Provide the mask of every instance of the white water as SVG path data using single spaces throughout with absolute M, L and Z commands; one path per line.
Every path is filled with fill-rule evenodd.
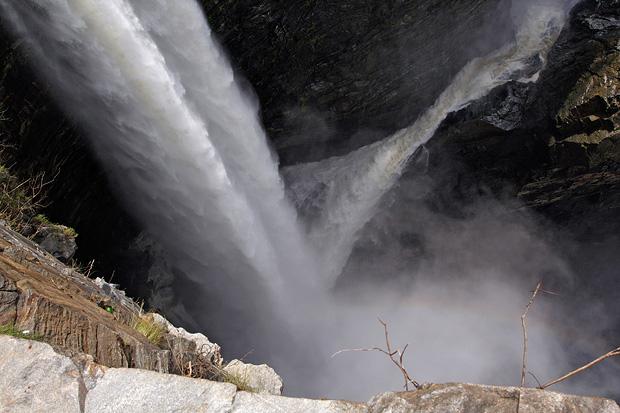
M 302 205 L 317 196 L 317 186 L 322 186 L 322 214 L 310 227 L 310 237 L 321 253 L 325 266 L 322 272 L 327 278 L 326 283 L 333 283 L 344 267 L 357 238 L 357 234 L 372 217 L 379 201 L 387 191 L 394 186 L 413 154 L 430 139 L 447 115 L 464 107 L 471 102 L 486 95 L 494 88 L 511 80 L 536 80 L 537 74 L 529 79 L 519 79 L 518 74 L 527 68 L 526 60 L 537 55 L 543 60 L 559 34 L 564 22 L 565 13 L 559 5 L 537 5 L 529 8 L 525 20 L 516 37 L 515 42 L 485 57 L 474 60 L 464 67 L 433 105 L 413 124 L 383 141 L 351 153 L 346 156 L 290 168 L 286 172 L 293 183 L 291 191 L 297 203 Z
M 253 340 L 273 345 L 273 353 L 284 358 L 280 365 L 292 365 L 295 357 L 307 356 L 297 374 L 297 382 L 308 384 L 298 373 L 312 374 L 308 367 L 325 362 L 321 357 L 347 345 L 364 345 L 376 315 L 387 312 L 398 317 L 394 299 L 362 304 L 339 303 L 325 293 L 344 265 L 360 229 L 369 221 L 380 198 L 394 185 L 415 150 L 429 139 L 448 113 L 487 93 L 524 67 L 527 58 L 538 53 L 544 56 L 563 22 L 561 9 L 540 6 L 532 11 L 514 44 L 467 65 L 434 105 L 414 124 L 382 142 L 343 157 L 301 167 L 289 173 L 300 177 L 294 188 L 299 198 L 308 198 L 308 176 L 327 185 L 323 214 L 310 230 L 309 238 L 322 253 L 317 258 L 298 227 L 295 212 L 285 198 L 276 160 L 270 151 L 254 105 L 241 93 L 229 64 L 214 41 L 200 9 L 195 0 L 0 0 L 1 13 L 27 45 L 41 75 L 49 82 L 62 105 L 87 132 L 93 147 L 131 208 L 163 246 L 170 251 L 186 274 L 209 290 L 223 289 L 224 299 L 243 305 L 252 291 L 261 300 L 274 302 L 287 323 L 310 346 L 321 346 L 316 352 L 290 351 L 279 337 L 271 338 L 268 331 L 254 332 Z M 346 380 L 347 370 L 341 366 L 325 374 L 324 391 L 334 382 Z M 445 363 L 446 368 L 465 371 L 469 358 Z M 469 345 L 487 355 L 482 335 Z M 251 290 L 258 278 L 271 299 Z M 423 307 L 427 326 L 432 329 L 433 308 Z M 403 300 L 412 315 L 418 297 Z M 251 289 L 234 297 L 236 287 L 248 283 Z M 380 366 L 374 363 L 375 380 L 381 381 Z M 365 385 L 352 382 L 353 391 L 366 390 Z M 502 319 L 488 327 L 506 329 Z M 405 329 L 409 320 L 402 318 L 396 327 Z M 436 343 L 428 342 L 425 347 L 429 355 Z M 268 318 L 261 311 L 247 304 L 260 317 Z M 230 288 L 213 284 L 234 284 Z
M 256 106 L 242 95 L 228 62 L 214 41 L 201 9 L 194 0 L 171 1 L 159 0 L 28 0 L 20 1 L 4 0 L 0 3 L 3 14 L 36 59 L 36 68 L 48 81 L 66 109 L 86 130 L 97 153 L 131 205 L 133 211 L 166 248 L 200 266 L 187 271 L 196 281 L 205 283 L 204 267 L 243 283 L 250 277 L 261 277 L 274 296 L 280 296 L 285 281 L 303 285 L 310 283 L 313 263 L 297 226 L 295 213 L 286 200 L 276 161 L 267 144 L 266 138 L 258 119 Z

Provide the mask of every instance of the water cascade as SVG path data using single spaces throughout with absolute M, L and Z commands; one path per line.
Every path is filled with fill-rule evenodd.
M 298 205 L 312 203 L 313 196 L 320 198 L 322 212 L 309 228 L 310 237 L 321 251 L 325 265 L 323 273 L 327 276 L 327 283 L 333 283 L 344 267 L 356 240 L 356 235 L 373 216 L 377 204 L 382 197 L 397 181 L 413 154 L 430 139 L 447 115 L 486 95 L 494 88 L 511 80 L 532 81 L 538 77 L 528 66 L 533 62 L 544 62 L 546 55 L 559 34 L 564 22 L 564 12 L 560 6 L 540 5 L 529 8 L 523 24 L 516 36 L 515 42 L 485 57 L 475 59 L 465 66 L 439 98 L 415 123 L 381 142 L 360 149 L 345 156 L 289 168 L 285 173 L 292 184 L 291 192 Z
M 273 297 L 283 297 L 284 284 L 311 285 L 313 263 L 297 225 L 295 212 L 286 200 L 276 161 L 258 119 L 256 105 L 242 94 L 229 63 L 214 40 L 199 5 L 193 0 L 174 1 L 154 0 L 78 0 L 10 1 L 0 2 L 3 14 L 36 60 L 36 68 L 53 87 L 53 91 L 67 111 L 86 131 L 95 150 L 134 213 L 177 260 L 175 264 L 198 283 L 241 285 L 256 282 L 267 285 Z M 205 272 L 221 276 L 217 282 L 205 280 Z
M 196 283 L 223 295 L 222 301 L 267 301 L 265 308 L 248 306 L 260 318 L 267 308 L 275 308 L 284 322 L 310 346 L 319 347 L 346 335 L 350 338 L 368 329 L 368 322 L 382 310 L 380 302 L 360 308 L 346 308 L 331 297 L 329 290 L 345 264 L 360 230 L 372 216 L 379 200 L 395 184 L 415 151 L 430 139 L 447 114 L 488 93 L 493 88 L 512 79 L 533 80 L 529 63 L 543 60 L 564 22 L 564 9 L 547 4 L 531 8 L 513 44 L 468 64 L 428 111 L 411 126 L 378 143 L 341 157 L 288 169 L 292 194 L 299 204 L 314 202 L 318 186 L 322 186 L 320 213 L 305 234 L 286 195 L 277 164 L 257 115 L 257 106 L 243 94 L 227 60 L 213 38 L 196 0 L 0 0 L 2 17 L 24 43 L 37 71 L 49 84 L 58 101 L 84 131 L 128 207 L 175 260 L 175 265 Z M 282 342 L 257 328 L 253 340 L 266 343 L 282 360 L 279 367 L 292 363 Z M 305 367 L 316 364 L 327 348 L 308 354 Z

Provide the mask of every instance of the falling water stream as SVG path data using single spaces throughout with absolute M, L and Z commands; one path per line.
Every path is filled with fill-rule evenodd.
M 260 285 L 285 322 L 311 342 L 310 336 L 319 336 L 324 320 L 301 321 L 313 317 L 310 308 L 329 306 L 329 290 L 343 268 L 362 227 L 372 218 L 379 200 L 394 185 L 417 149 L 431 138 L 442 120 L 450 113 L 487 94 L 493 88 L 511 80 L 532 81 L 522 77 L 534 55 L 544 59 L 564 23 L 563 9 L 549 5 L 533 6 L 512 44 L 467 64 L 438 99 L 413 125 L 378 143 L 363 148 L 348 155 L 289 169 L 295 201 L 301 204 L 316 194 L 317 183 L 324 187 L 321 215 L 306 232 L 285 194 L 276 157 L 270 149 L 258 117 L 258 107 L 242 93 L 228 61 L 213 37 L 200 7 L 195 0 L 0 0 L 2 17 L 24 43 L 37 71 L 52 87 L 53 94 L 76 123 L 85 130 L 94 150 L 131 211 L 169 252 L 186 275 L 203 287 L 231 295 L 241 284 Z M 333 326 L 347 325 L 350 314 L 345 311 L 334 314 Z
M 276 160 L 269 147 L 254 104 L 243 96 L 228 62 L 214 41 L 201 9 L 195 1 L 133 0 L 45 0 L 41 1 L 1 1 L 2 13 L 23 40 L 27 41 L 29 51 L 36 59 L 36 68 L 48 81 L 64 107 L 88 133 L 91 142 L 133 212 L 159 241 L 172 253 L 243 283 L 246 279 L 259 277 L 277 297 L 285 283 L 300 285 L 313 284 L 313 264 L 296 223 L 295 212 L 286 199 Z M 187 274 L 198 282 L 206 282 L 201 271 L 187 270 Z
M 532 81 L 537 78 L 537 73 L 531 74 L 528 65 L 537 57 L 543 61 L 560 32 L 564 22 L 564 13 L 561 8 L 545 5 L 530 7 L 524 23 L 517 34 L 515 42 L 485 57 L 475 59 L 463 68 L 437 100 L 415 123 L 381 142 L 365 147 L 346 156 L 290 168 L 285 172 L 293 183 L 291 191 L 297 204 L 302 205 L 309 202 L 320 193 L 322 214 L 309 229 L 310 237 L 319 249 L 326 265 L 322 273 L 326 275 L 328 283 L 333 283 L 344 267 L 356 240 L 356 235 L 373 216 L 379 200 L 397 181 L 413 154 L 430 139 L 447 115 L 486 95 L 494 88 L 511 80 Z M 522 78 L 524 73 L 529 73 L 528 78 Z M 317 186 L 323 188 L 317 192 Z

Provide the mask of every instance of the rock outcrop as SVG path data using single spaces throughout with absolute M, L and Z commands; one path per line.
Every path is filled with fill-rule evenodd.
M 257 393 L 264 394 L 281 395 L 284 385 L 281 377 L 277 374 L 273 368 L 265 364 L 259 365 L 255 365 L 244 363 L 239 360 L 231 360 L 224 368 L 224 372 L 240 378 L 245 379 L 247 386 Z
M 71 233 L 69 228 L 57 225 L 42 225 L 33 236 L 33 240 L 42 248 L 58 259 L 65 262 L 71 259 L 77 250 L 76 237 Z
M 3 287 L 0 291 L 0 325 L 8 324 L 42 337 L 70 354 L 81 353 L 90 355 L 101 364 L 117 367 L 135 367 L 165 372 L 172 371 L 170 352 L 154 346 L 142 335 L 130 327 L 139 310 L 129 299 L 123 302 L 113 300 L 91 280 L 59 262 L 28 240 L 5 228 L 0 226 L 0 283 Z M 105 310 L 106 305 L 113 309 L 113 314 Z
M 41 338 L 68 356 L 86 356 L 85 362 L 91 361 L 110 367 L 130 367 L 167 373 L 186 374 L 187 365 L 202 365 L 202 375 L 217 376 L 223 362 L 218 345 L 211 342 L 202 334 L 191 334 L 181 328 L 176 328 L 161 316 L 154 314 L 144 316 L 140 307 L 112 285 L 99 278 L 92 280 L 62 263 L 28 239 L 0 225 L 0 326 L 10 326 L 16 331 L 28 331 L 30 335 Z M 163 337 L 158 344 L 151 341 L 135 327 L 140 318 L 148 318 L 150 323 L 161 325 Z
M 266 365 L 255 366 L 236 360 L 225 365 L 218 346 L 202 334 L 189 332 L 173 325 L 163 317 L 154 313 L 144 315 L 141 308 L 113 285 L 100 278 L 90 279 L 62 263 L 28 239 L 0 225 L 0 327 L 11 326 L 10 330 L 26 337 L 36 337 L 52 345 L 58 352 L 74 358 L 75 363 L 88 373 L 85 377 L 87 390 L 92 388 L 109 367 L 116 368 L 126 367 L 192 377 L 234 382 L 238 386 L 266 394 L 281 394 L 283 385 L 282 380 L 273 369 Z M 145 320 L 148 327 L 161 332 L 161 340 L 149 339 L 138 327 L 138 320 Z M 41 356 L 45 362 L 49 357 Z
M 423 389 L 413 392 L 399 393 L 386 393 L 378 396 L 370 401 L 370 413 L 379 413 L 383 412 L 398 413 L 418 412 L 431 413 L 458 413 L 465 412 L 488 413 L 538 413 L 542 412 L 549 413 L 582 412 L 616 413 L 619 408 L 617 404 L 611 400 L 564 395 L 535 389 L 527 389 L 511 387 L 501 387 L 466 384 L 443 384 L 427 386 Z
M 376 396 L 368 404 L 344 401 L 301 399 L 238 391 L 234 385 L 134 369 L 108 368 L 89 363 L 85 366 L 73 362 L 70 358 L 56 353 L 48 344 L 4 336 L 0 336 L 0 368 L 3 373 L 0 377 L 0 406 L 7 411 L 16 412 L 113 413 L 169 412 L 242 413 L 401 413 L 409 412 L 432 413 L 505 413 L 523 412 L 576 413 L 620 413 L 620 407 L 612 400 L 572 396 L 531 389 L 508 388 L 463 384 L 431 385 L 415 392 L 387 393 Z
M 487 191 L 505 196 L 507 192 L 521 200 L 525 205 L 542 213 L 559 224 L 570 226 L 579 235 L 587 234 L 591 239 L 618 232 L 617 220 L 610 219 L 620 212 L 620 145 L 620 49 L 620 9 L 616 0 L 585 0 L 575 8 L 567 25 L 549 55 L 547 64 L 536 83 L 509 83 L 457 113 L 450 115 L 428 146 L 431 155 L 428 174 L 435 181 L 433 192 L 448 204 Z

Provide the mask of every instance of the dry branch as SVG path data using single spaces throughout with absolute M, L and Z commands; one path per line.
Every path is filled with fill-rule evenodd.
M 564 375 L 556 379 L 544 384 L 538 387 L 540 389 L 545 389 L 549 387 L 564 381 L 592 367 L 596 365 L 609 358 L 620 356 L 620 347 L 619 347 L 601 356 L 587 364 Z
M 409 345 L 407 344 L 402 350 L 398 349 L 393 350 L 391 344 L 387 323 L 380 319 L 379 320 L 384 329 L 386 347 L 385 349 L 378 347 L 366 348 L 344 349 L 334 353 L 331 357 L 335 357 L 340 354 L 347 352 L 371 352 L 376 351 L 384 354 L 389 357 L 391 361 L 400 371 L 403 377 L 404 383 L 404 387 L 408 392 L 410 383 L 417 389 L 421 387 L 419 383 L 411 377 L 404 365 L 404 355 Z
M 523 387 L 525 383 L 525 379 L 527 371 L 527 354 L 528 346 L 527 323 L 527 316 L 529 311 L 533 304 L 536 297 L 540 291 L 542 287 L 542 280 L 537 285 L 526 307 L 524 312 L 521 317 L 522 328 L 523 332 L 523 347 L 522 362 L 521 379 L 520 386 Z

